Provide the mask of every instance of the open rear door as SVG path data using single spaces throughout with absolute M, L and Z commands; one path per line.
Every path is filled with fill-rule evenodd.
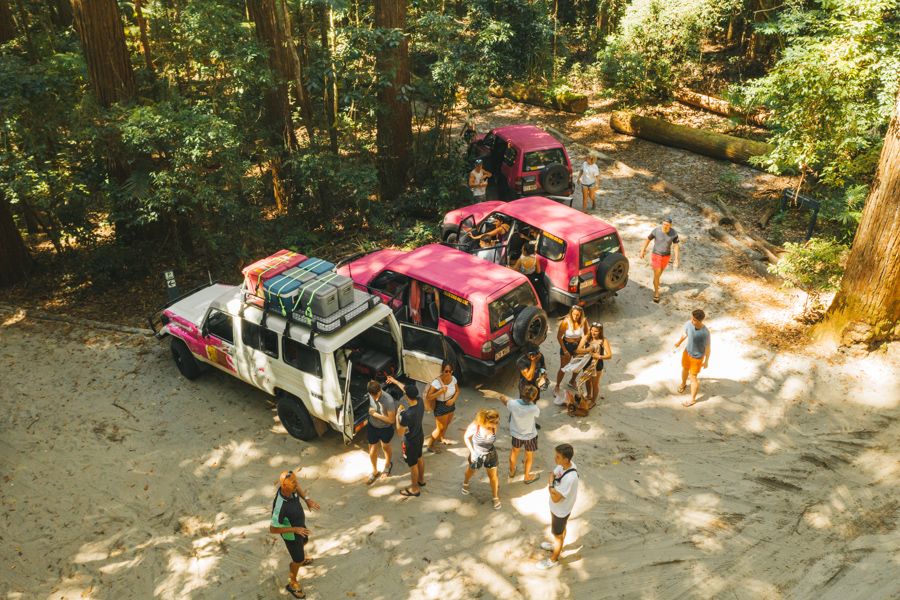
M 350 386 L 352 370 L 352 361 L 348 361 L 347 370 L 343 393 L 343 408 L 341 412 L 342 417 L 341 430 L 345 446 L 351 443 L 355 433 L 355 418 L 352 398 L 350 391 Z
M 407 323 L 400 323 L 403 340 L 403 369 L 406 376 L 421 382 L 428 383 L 434 380 L 440 373 L 441 363 L 446 359 L 447 351 L 447 345 L 441 332 L 436 330 Z

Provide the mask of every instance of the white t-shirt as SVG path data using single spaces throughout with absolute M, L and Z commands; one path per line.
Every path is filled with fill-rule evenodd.
M 538 435 L 535 422 L 540 413 L 540 409 L 535 404 L 527 403 L 520 399 L 510 399 L 507 404 L 510 415 L 509 425 L 510 433 L 515 438 L 525 441 L 533 439 Z
M 556 492 L 564 496 L 559 502 L 554 502 L 551 495 L 550 500 L 550 509 L 552 514 L 560 518 L 566 517 L 570 515 L 574 507 L 577 496 L 578 484 L 579 479 L 576 471 L 568 472 L 561 480 L 559 478 L 565 470 L 562 466 L 557 465 L 553 471 Z M 570 469 L 577 469 L 575 463 L 571 462 Z
M 437 395 L 435 398 L 436 401 L 445 402 L 453 397 L 456 392 L 457 382 L 455 376 L 451 376 L 451 382 L 447 385 L 447 389 L 445 393 Z M 431 384 L 432 388 L 436 390 L 441 390 L 444 385 L 440 378 L 436 378 Z
M 474 185 L 471 189 L 474 196 L 484 196 L 486 193 L 486 188 L 480 186 L 480 185 L 486 177 L 486 173 L 483 169 L 479 171 L 478 169 L 472 169 L 471 174 Z
M 592 185 L 599 179 L 600 173 L 598 165 L 596 163 L 592 164 L 586 162 L 582 165 L 581 176 L 579 182 L 583 185 Z

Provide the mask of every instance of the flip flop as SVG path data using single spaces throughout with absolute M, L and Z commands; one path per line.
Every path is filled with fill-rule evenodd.
M 677 391 L 680 395 L 680 393 L 684 393 L 686 390 L 686 385 L 683 384 L 678 387 Z
M 302 565 L 300 566 L 305 566 L 309 565 L 313 563 L 313 559 L 311 558 L 305 558 L 300 564 Z
M 426 482 L 421 481 L 417 484 L 421 487 L 422 487 L 426 486 Z
M 371 485 L 378 478 L 381 473 L 377 472 L 370 475 L 366 482 L 366 485 Z
M 682 402 L 682 404 L 683 407 L 690 407 L 696 404 L 698 402 L 694 401 L 686 401 Z
M 540 479 L 540 477 L 532 477 L 534 478 L 524 480 L 524 483 L 527 485 L 534 483 Z
M 470 493 L 469 484 L 464 484 L 462 485 L 462 489 L 461 491 L 463 495 L 469 495 Z
M 400 495 L 404 496 L 405 497 L 419 497 L 421 494 L 421 492 L 417 493 L 413 493 L 409 488 L 406 488 L 400 491 Z
M 500 510 L 502 506 L 501 502 L 499 498 L 500 497 L 495 497 L 491 500 L 493 500 L 493 509 L 496 510 Z
M 301 590 L 294 588 L 289 584 L 284 588 L 294 597 L 300 599 L 306 598 L 306 593 Z
M 660 297 L 658 294 L 653 296 L 653 302 L 655 303 L 659 303 L 660 301 Z
M 391 474 L 393 463 L 391 462 L 387 464 L 387 468 L 381 473 L 382 478 L 387 478 Z

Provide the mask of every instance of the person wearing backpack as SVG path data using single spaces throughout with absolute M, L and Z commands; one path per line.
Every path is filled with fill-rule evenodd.
M 551 533 L 553 537 L 552 543 L 546 541 L 539 544 L 542 550 L 551 551 L 551 556 L 539 562 L 536 567 L 541 570 L 547 570 L 558 566 L 561 552 L 564 545 L 567 523 L 576 502 L 579 479 L 576 466 L 572 459 L 574 455 L 574 448 L 569 444 L 561 444 L 555 447 L 555 459 L 556 465 L 549 477 L 548 487 L 549 495 L 549 504 L 551 515 Z

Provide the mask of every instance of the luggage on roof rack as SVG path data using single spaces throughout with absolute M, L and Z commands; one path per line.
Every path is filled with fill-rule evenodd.
M 264 291 L 264 285 L 266 281 L 308 260 L 306 256 L 289 250 L 283 249 L 270 256 L 257 261 L 242 269 L 245 288 L 253 294 L 262 298 Z
M 286 322 L 285 335 L 287 335 L 291 324 L 298 324 L 310 328 L 313 334 L 320 333 L 330 333 L 338 330 L 362 315 L 375 306 L 382 303 L 382 299 L 378 296 L 353 288 L 353 302 L 327 316 L 319 316 L 311 311 L 292 311 L 284 314 L 279 303 L 272 305 L 267 298 L 264 302 L 263 325 L 267 314 L 272 313 L 284 317 Z M 241 292 L 244 305 L 257 305 L 251 300 L 247 299 L 253 295 L 243 288 Z

